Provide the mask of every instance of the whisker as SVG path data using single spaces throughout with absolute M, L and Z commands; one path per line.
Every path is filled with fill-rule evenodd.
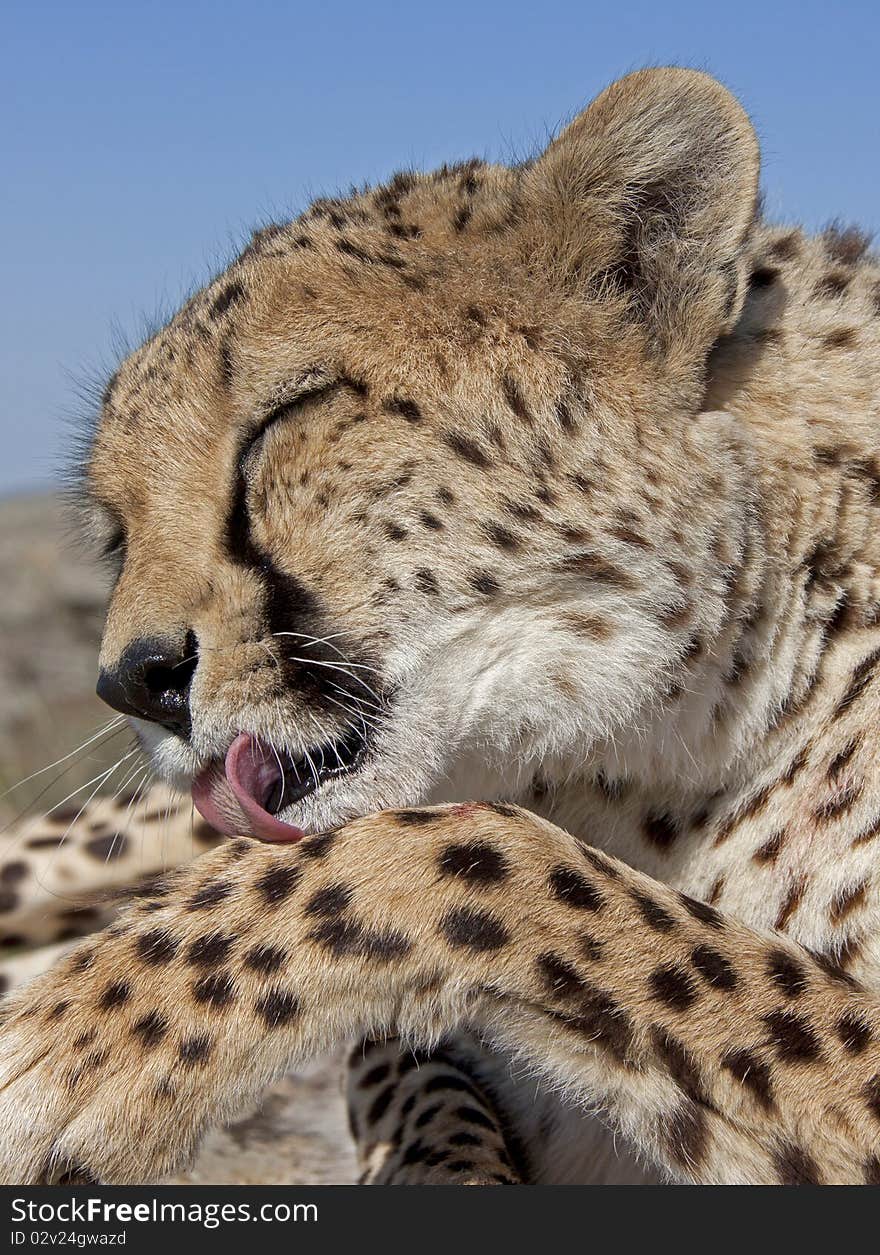
M 345 675 L 351 680 L 360 684 L 378 701 L 380 696 L 368 683 L 359 676 L 351 674 L 343 664 L 314 659 L 306 659 L 296 656 L 289 656 L 289 661 L 297 662 L 307 667 L 319 666 L 334 670 L 339 673 Z
M 356 715 L 364 721 L 369 722 L 370 726 L 378 728 L 382 726 L 382 721 L 376 716 L 366 715 L 364 712 L 355 710 L 343 703 L 338 701 L 334 698 L 327 696 L 327 700 L 341 709 L 348 715 Z
M 47 872 L 53 869 L 54 863 L 68 836 L 87 807 L 99 791 L 104 783 L 128 760 L 140 751 L 138 746 L 123 756 L 110 768 L 92 779 L 89 783 L 68 796 L 72 797 L 97 780 L 96 784 L 71 821 L 60 838 L 57 846 L 48 861 L 45 870 Z M 36 878 L 37 885 L 51 896 L 66 901 L 73 900 L 60 893 L 50 890 L 39 874 Z
M 121 725 L 125 722 L 124 716 L 120 715 L 113 719 L 93 733 L 82 743 L 73 750 L 59 758 L 54 762 L 35 771 L 0 793 L 0 801 L 9 794 L 37 777 L 69 760 L 76 755 L 81 753 L 96 741 L 103 737 L 110 739 L 109 733 L 112 728 L 114 736 L 121 729 Z
M 0 836 L 4 835 L 11 827 L 19 822 L 34 806 L 48 792 L 62 779 L 72 771 L 79 764 L 73 763 L 54 778 L 24 807 L 15 815 L 10 818 L 0 829 Z M 89 787 L 99 776 L 95 776 L 52 806 L 54 807 L 44 812 L 43 818 L 47 818 L 56 810 L 84 789 Z
M 354 702 L 360 707 L 367 707 L 382 714 L 386 713 L 386 707 L 376 702 L 368 701 L 362 697 L 352 693 L 338 685 L 334 684 L 330 681 L 330 686 L 345 697 Z

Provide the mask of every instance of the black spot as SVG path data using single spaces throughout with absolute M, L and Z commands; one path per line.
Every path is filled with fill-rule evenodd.
M 852 674 L 847 688 L 834 713 L 835 718 L 840 717 L 850 706 L 856 702 L 866 689 L 873 675 L 875 667 L 880 659 L 880 648 L 873 651 L 856 666 Z
M 15 907 L 19 905 L 19 895 L 14 893 L 11 889 L 0 889 L 0 914 L 6 915 L 6 911 L 14 911 Z
M 198 1034 L 184 1039 L 180 1044 L 179 1057 L 182 1062 L 190 1066 L 204 1061 L 210 1053 L 213 1043 L 207 1034 Z
M 545 953 L 537 959 L 536 964 L 546 987 L 554 996 L 568 998 L 583 994 L 585 987 L 584 981 L 573 967 L 560 957 L 552 953 Z
M 256 1012 L 261 1016 L 268 1028 L 272 1029 L 285 1026 L 292 1022 L 300 1013 L 300 1005 L 298 999 L 288 991 L 276 989 L 259 998 L 255 1005 Z
M 782 1010 L 769 1013 L 762 1018 L 770 1031 L 769 1043 L 775 1050 L 779 1058 L 789 1063 L 809 1062 L 820 1058 L 821 1044 L 817 1035 L 804 1017 L 787 1011 Z
M 233 944 L 233 938 L 219 933 L 212 933 L 199 938 L 190 945 L 187 958 L 189 962 L 197 966 L 208 967 L 217 966 L 225 961 Z
M 691 953 L 691 961 L 704 979 L 713 987 L 720 990 L 729 991 L 735 989 L 739 980 L 730 962 L 722 954 L 710 947 L 702 945 L 696 947 Z
M 776 268 L 768 267 L 759 267 L 752 272 L 749 279 L 750 286 L 753 288 L 764 288 L 773 284 L 779 276 L 779 272 Z
M 438 1103 L 425 1108 L 414 1121 L 413 1127 L 417 1129 L 422 1129 L 428 1125 L 443 1109 L 443 1103 Z
M 210 908 L 229 897 L 232 891 L 232 886 L 225 882 L 210 882 L 195 893 L 189 901 L 188 905 L 190 910 L 198 910 Z
M 836 1025 L 836 1032 L 845 1049 L 852 1054 L 862 1053 L 872 1039 L 872 1028 L 857 1012 L 849 1011 L 841 1016 Z
M 280 969 L 287 962 L 288 956 L 286 950 L 268 945 L 259 945 L 248 951 L 244 958 L 245 967 L 265 975 L 273 973 Z
M 361 938 L 358 950 L 362 956 L 380 961 L 389 961 L 402 957 L 412 949 L 412 942 L 399 931 L 392 928 L 381 930 L 376 930 L 364 928 L 361 933 Z
M 854 327 L 840 327 L 820 337 L 822 346 L 829 349 L 849 349 L 855 347 L 857 340 L 857 333 Z
M 342 884 L 331 884 L 315 892 L 305 907 L 304 914 L 328 917 L 340 914 L 347 909 L 351 902 L 354 893 L 349 887 Z
M 799 962 L 784 950 L 780 948 L 772 949 L 767 958 L 766 970 L 769 977 L 777 983 L 787 997 L 795 999 L 801 995 L 807 988 L 807 981 L 805 969 Z
M 444 525 L 436 516 L 425 510 L 419 511 L 419 519 L 422 524 L 430 530 L 438 531 L 443 530 Z
M 440 854 L 439 863 L 440 869 L 443 874 L 455 876 L 467 882 L 479 885 L 497 884 L 503 882 L 509 874 L 507 860 L 491 845 L 484 842 L 451 844 Z
M 131 986 L 127 981 L 113 983 L 106 987 L 101 996 L 99 1006 L 104 1010 L 113 1009 L 126 1003 L 131 997 Z
M 17 860 L 7 863 L 0 871 L 0 882 L 7 885 L 17 883 L 25 877 L 26 877 L 29 871 L 28 865 L 24 861 Z
M 803 1149 L 792 1144 L 783 1144 L 773 1151 L 773 1160 L 781 1185 L 821 1185 L 821 1175 L 815 1162 Z
M 426 1162 L 430 1156 L 429 1148 L 421 1140 L 417 1139 L 407 1146 L 401 1158 L 401 1163 L 405 1165 L 409 1165 Z
M 575 870 L 560 865 L 552 871 L 549 878 L 549 884 L 552 895 L 570 907 L 596 912 L 600 910 L 605 900 L 592 883 Z
M 412 943 L 401 933 L 393 929 L 375 931 L 367 929 L 359 922 L 336 916 L 322 920 L 309 935 L 309 939 L 328 948 L 335 956 L 356 955 L 387 961 L 401 957 L 411 949 Z
M 367 264 L 372 264 L 375 259 L 367 252 L 346 238 L 335 240 L 335 246 L 338 251 Z
M 288 864 L 280 864 L 267 870 L 256 882 L 255 887 L 267 905 L 274 907 L 287 899 L 297 886 L 302 876 L 301 868 Z
M 193 996 L 198 1003 L 205 1003 L 214 1007 L 222 1007 L 230 1003 L 234 996 L 234 985 L 229 972 L 221 972 L 200 978 L 193 986 Z
M 395 397 L 385 401 L 383 407 L 386 412 L 399 415 L 414 424 L 422 420 L 422 415 L 418 406 L 411 399 Z
M 771 1110 L 774 1105 L 772 1088 L 771 1071 L 769 1065 L 751 1050 L 747 1049 L 729 1050 L 721 1058 L 722 1067 L 731 1073 L 741 1085 L 750 1092 L 765 1110 Z
M 724 917 L 714 908 L 683 893 L 678 897 L 686 911 L 695 919 L 713 929 L 719 930 L 724 927 Z
M 376 1095 L 366 1114 L 367 1123 L 377 1124 L 388 1111 L 397 1087 L 393 1083 L 388 1085 Z
M 613 880 L 619 879 L 620 873 L 618 868 L 612 860 L 603 854 L 578 842 L 583 857 L 595 870 Z
M 245 290 L 242 284 L 236 280 L 227 284 L 219 293 L 212 302 L 208 316 L 213 320 L 220 318 L 231 306 L 244 298 Z
M 427 810 L 409 809 L 390 813 L 392 817 L 398 824 L 409 826 L 423 826 L 435 823 L 445 818 L 444 812 Z
M 876 1073 L 865 1085 L 863 1089 L 863 1095 L 866 1100 L 868 1108 L 872 1115 L 880 1122 L 880 1073 Z
M 420 568 L 415 571 L 414 576 L 416 586 L 420 592 L 430 595 L 436 595 L 439 591 L 439 585 L 436 577 L 434 573 L 428 569 L 424 568 Z
M 864 1183 L 870 1185 L 880 1185 L 880 1156 L 875 1155 L 869 1158 L 864 1165 Z
M 468 205 L 463 205 L 458 208 L 453 217 L 453 228 L 456 232 L 460 232 L 466 227 L 472 216 L 472 208 Z
M 658 903 L 647 895 L 634 890 L 632 896 L 647 924 L 656 931 L 669 932 L 675 927 L 674 917 Z
M 653 997 L 671 1009 L 680 1012 L 686 1010 L 696 1001 L 698 994 L 693 979 L 685 968 L 676 964 L 658 966 L 649 976 L 649 986 Z
M 591 1042 L 604 1046 L 621 1062 L 626 1062 L 632 1044 L 633 1028 L 631 1017 L 605 991 L 584 982 L 583 991 L 570 1012 L 553 1013 L 553 1019 L 570 1031 L 574 1031 Z
M 156 929 L 141 935 L 137 941 L 137 954 L 144 962 L 157 965 L 168 962 L 174 958 L 179 948 L 179 944 L 166 930 Z
M 498 1132 L 495 1122 L 487 1115 L 482 1111 L 471 1106 L 466 1105 L 456 1109 L 452 1114 L 459 1120 L 465 1123 L 494 1132 Z
M 358 1088 L 363 1090 L 373 1087 L 388 1079 L 391 1072 L 391 1065 L 388 1063 L 380 1063 L 369 1070 L 358 1080 Z
M 423 1093 L 427 1095 L 440 1092 L 467 1094 L 479 1101 L 479 1095 L 473 1085 L 463 1077 L 453 1074 L 441 1073 L 432 1077 L 423 1087 Z M 436 1058 L 431 1061 L 437 1062 Z
M 505 818 L 512 819 L 517 819 L 521 818 L 521 811 L 514 805 L 507 803 L 497 802 L 483 804 L 485 808 L 493 811 L 497 814 Z
M 676 821 L 669 815 L 665 813 L 649 813 L 643 823 L 644 834 L 649 843 L 662 850 L 668 849 L 677 838 L 679 831 Z
M 485 596 L 493 596 L 497 594 L 499 590 L 499 586 L 498 582 L 494 576 L 488 572 L 484 571 L 470 573 L 468 579 L 468 583 L 473 590 L 478 593 Z
M 505 375 L 502 380 L 502 387 L 506 401 L 514 413 L 521 421 L 531 424 L 535 421 L 529 410 L 517 381 L 509 375 Z
M 521 539 L 507 528 L 495 523 L 491 523 L 484 526 L 484 531 L 489 540 L 498 547 L 508 552 L 516 552 L 521 546 Z
M 451 1135 L 447 1140 L 449 1145 L 458 1147 L 463 1146 L 478 1146 L 482 1145 L 482 1140 L 478 1135 L 470 1133 L 466 1131 L 462 1131 Z
M 673 1113 L 660 1119 L 658 1123 L 658 1133 L 670 1159 L 690 1172 L 696 1172 L 704 1158 L 709 1137 L 705 1109 L 686 1096 Z
M 486 952 L 501 949 L 509 940 L 509 933 L 499 919 L 488 912 L 461 907 L 449 910 L 443 917 L 440 924 L 440 930 L 451 945 L 472 950 L 476 952 Z
M 457 432 L 446 432 L 443 438 L 448 447 L 461 458 L 475 466 L 485 469 L 491 466 L 491 460 L 481 447 L 471 439 Z
M 332 830 L 300 841 L 297 848 L 300 855 L 307 858 L 323 859 L 332 847 L 338 835 L 338 830 Z
M 844 956 L 837 956 L 815 951 L 807 950 L 811 957 L 827 977 L 837 983 L 855 989 L 860 988 L 859 982 L 842 966 Z
M 120 834 L 115 833 L 96 837 L 84 843 L 83 849 L 98 861 L 106 862 L 120 858 L 127 852 L 128 844 L 127 838 Z
M 138 1020 L 132 1027 L 132 1032 L 139 1037 L 144 1047 L 150 1048 L 158 1044 L 166 1034 L 168 1025 L 165 1017 L 155 1009 Z
M 654 1025 L 651 1031 L 652 1044 L 662 1063 L 683 1092 L 698 1102 L 707 1103 L 707 1099 L 698 1063 L 694 1055 L 675 1037 L 660 1026 Z

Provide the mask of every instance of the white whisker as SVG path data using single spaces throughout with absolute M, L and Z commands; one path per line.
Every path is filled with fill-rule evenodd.
M 115 734 L 124 722 L 124 716 L 120 715 L 113 719 L 93 733 L 82 743 L 73 750 L 59 758 L 52 763 L 33 772 L 5 790 L 0 795 L 0 800 L 30 781 L 67 761 L 76 755 L 81 753 L 96 741 L 103 737 L 110 739 L 108 735 L 112 729 Z

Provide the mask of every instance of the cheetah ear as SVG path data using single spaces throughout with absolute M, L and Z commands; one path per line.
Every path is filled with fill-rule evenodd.
M 745 111 L 724 87 L 704 72 L 666 67 L 635 72 L 609 87 L 551 143 L 525 177 L 525 222 L 532 226 L 531 258 L 541 257 L 566 286 L 587 287 L 598 294 L 625 300 L 632 312 L 648 324 L 651 337 L 662 351 L 689 359 L 706 354 L 716 338 L 735 323 L 746 291 L 742 246 L 756 213 L 759 155 L 757 138 Z

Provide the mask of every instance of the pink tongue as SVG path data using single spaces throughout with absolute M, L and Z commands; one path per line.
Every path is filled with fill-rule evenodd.
M 217 763 L 202 770 L 192 782 L 192 796 L 194 804 L 204 819 L 216 829 L 229 835 L 244 834 L 269 842 L 295 842 L 305 836 L 304 830 L 286 823 L 269 813 L 262 804 L 272 786 L 278 781 L 280 768 L 274 754 L 250 733 L 241 733 L 233 741 L 227 753 L 223 769 Z

